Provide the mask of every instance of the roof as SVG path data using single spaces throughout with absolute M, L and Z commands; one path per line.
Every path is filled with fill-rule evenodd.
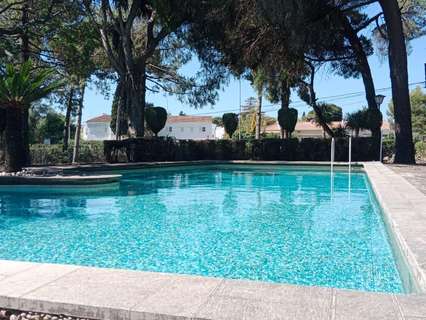
M 308 121 L 298 121 L 295 128 L 295 131 L 316 131 L 321 130 L 323 129 L 316 124 L 316 123 Z M 280 132 L 280 127 L 277 121 L 276 123 L 270 125 L 265 128 L 265 132 Z
M 167 120 L 167 122 L 168 124 L 173 123 L 192 122 L 207 122 L 211 123 L 212 121 L 212 117 L 210 116 L 169 116 Z
M 110 123 L 112 118 L 110 117 L 112 116 L 105 114 L 100 115 L 102 116 L 98 116 L 90 119 L 85 122 L 90 123 L 106 123 L 106 122 Z
M 295 128 L 295 131 L 315 131 L 322 130 L 321 125 L 320 127 L 317 123 L 310 121 L 298 121 Z M 269 132 L 271 133 L 276 132 L 280 132 L 280 127 L 277 121 L 275 123 L 270 125 L 265 128 L 265 132 Z M 334 129 L 345 126 L 345 122 L 336 121 L 329 124 L 330 127 Z M 387 122 L 383 122 L 382 127 L 384 129 L 390 129 L 390 124 Z

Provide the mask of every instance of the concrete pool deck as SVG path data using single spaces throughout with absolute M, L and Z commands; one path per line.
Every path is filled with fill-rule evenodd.
M 320 287 L 310 287 L 240 280 L 232 280 L 195 276 L 124 270 L 117 270 L 64 265 L 41 264 L 26 262 L 0 261 L 0 308 L 5 308 L 99 319 L 166 319 L 306 319 L 387 319 L 426 320 L 426 214 L 426 196 L 402 177 L 380 163 L 365 163 L 364 168 L 383 210 L 385 220 L 395 239 L 394 245 L 399 246 L 401 253 L 400 259 L 407 263 L 417 284 L 416 285 L 407 277 L 406 281 L 423 292 L 403 295 L 371 293 Z

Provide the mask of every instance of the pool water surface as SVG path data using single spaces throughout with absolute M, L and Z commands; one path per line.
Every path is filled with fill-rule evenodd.
M 404 290 L 378 204 L 372 192 L 366 175 L 362 172 L 352 173 L 337 171 L 332 175 L 326 170 L 273 166 L 248 167 L 242 166 L 199 166 L 135 171 L 125 173 L 117 190 L 98 190 L 88 187 L 66 192 L 59 190 L 43 191 L 33 187 L 0 190 L 0 259 L 19 260 L 165 272 L 305 285 L 311 285 L 385 292 L 403 292 Z

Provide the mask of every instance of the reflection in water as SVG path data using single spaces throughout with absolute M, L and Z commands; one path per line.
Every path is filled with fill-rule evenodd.
M 350 180 L 347 173 L 320 171 L 298 171 L 293 169 L 229 167 L 208 167 L 145 171 L 125 175 L 118 189 L 79 194 L 75 192 L 37 193 L 34 189 L 18 193 L 0 192 L 0 258 L 172 272 L 312 285 L 321 285 L 377 291 L 401 292 L 402 287 L 376 201 L 369 193 L 368 184 L 363 174 L 353 172 Z

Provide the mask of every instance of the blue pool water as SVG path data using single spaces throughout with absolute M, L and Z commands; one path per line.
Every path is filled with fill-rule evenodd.
M 125 174 L 120 185 L 114 190 L 78 189 L 68 193 L 55 188 L 47 192 L 36 188 L 0 189 L 0 259 L 22 260 L 179 273 L 308 285 L 315 285 L 385 292 L 402 292 L 403 288 L 377 202 L 371 192 L 365 173 L 352 173 L 350 181 L 347 172 L 335 172 L 332 184 L 330 172 L 314 169 L 303 169 L 292 167 L 265 167 L 208 166 L 204 167 L 183 167 L 171 169 L 153 169 Z

